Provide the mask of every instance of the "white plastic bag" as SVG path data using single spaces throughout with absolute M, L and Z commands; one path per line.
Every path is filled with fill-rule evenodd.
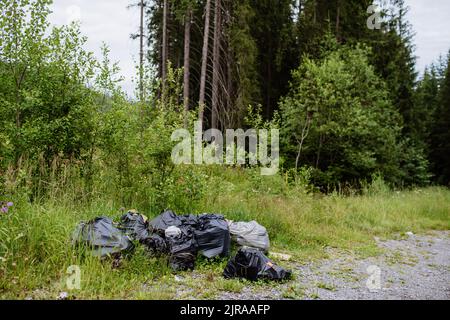
M 247 222 L 235 222 L 229 221 L 229 226 L 230 232 L 232 239 L 238 243 L 238 245 L 243 246 L 251 247 L 261 249 L 266 252 L 269 252 L 270 242 L 269 237 L 266 228 L 262 226 L 255 221 Z
M 181 229 L 175 226 L 169 226 L 165 231 L 165 237 L 168 238 L 176 238 L 180 236 L 182 232 Z

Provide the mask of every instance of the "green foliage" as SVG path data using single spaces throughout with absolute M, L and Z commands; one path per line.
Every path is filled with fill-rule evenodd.
M 232 55 L 235 65 L 233 69 L 233 76 L 237 79 L 236 96 L 234 104 L 234 119 L 233 124 L 237 127 L 241 126 L 241 121 L 248 105 L 261 102 L 260 81 L 257 70 L 258 59 L 258 49 L 257 44 L 251 33 L 252 29 L 252 22 L 255 17 L 255 13 L 248 0 L 244 1 L 234 2 L 232 7 L 234 18 L 227 31 L 227 37 L 229 41 L 230 49 L 230 54 Z
M 376 172 L 380 172 L 394 181 L 398 176 L 399 165 L 397 159 L 399 150 L 397 146 L 401 127 L 400 117 L 390 104 L 387 91 L 383 83 L 375 74 L 367 59 L 367 51 L 360 47 L 352 48 L 348 47 L 332 53 L 320 63 L 307 59 L 301 67 L 293 73 L 293 80 L 290 93 L 280 103 L 282 122 L 282 133 L 285 149 L 292 158 L 298 156 L 301 164 L 314 167 L 314 181 L 322 186 L 335 185 L 339 182 L 353 182 L 370 177 Z
M 428 159 L 426 156 L 426 151 L 419 145 L 412 140 L 407 138 L 402 140 L 398 148 L 403 151 L 399 154 L 400 168 L 400 175 L 396 181 L 397 185 L 408 186 L 423 186 L 428 185 L 431 181 L 432 174 L 430 172 L 430 164 Z
M 449 228 L 449 191 L 433 188 L 393 193 L 398 186 L 423 185 L 429 182 L 428 164 L 430 160 L 437 183 L 449 184 L 450 62 L 431 68 L 424 76 L 411 100 L 414 78 L 408 25 L 399 13 L 390 18 L 391 25 L 380 33 L 366 32 L 364 11 L 368 1 L 357 2 L 307 0 L 297 20 L 292 15 L 292 1 L 248 0 L 238 2 L 224 1 L 223 68 L 227 65 L 227 115 L 230 126 L 242 124 L 257 129 L 282 129 L 282 174 L 262 177 L 258 168 L 176 165 L 171 160 L 173 131 L 185 127 L 192 128 L 197 115 L 183 112 L 182 87 L 183 25 L 187 8 L 193 9 L 193 25 L 201 25 L 204 1 L 171 1 L 169 18 L 169 63 L 165 91 L 159 91 L 158 70 L 146 65 L 144 77 L 145 91 L 143 99 L 137 103 L 128 99 L 120 87 L 121 78 L 118 64 L 110 60 L 108 47 L 103 44 L 101 61 L 83 48 L 87 40 L 76 24 L 49 29 L 50 0 L 0 0 L 0 202 L 15 201 L 8 213 L 0 213 L 0 296 L 10 298 L 53 298 L 66 289 L 64 276 L 68 265 L 80 265 L 83 271 L 82 290 L 74 293 L 77 298 L 178 298 L 173 278 L 164 259 L 150 259 L 141 248 L 117 270 L 104 261 L 84 256 L 70 245 L 70 234 L 78 222 L 103 215 L 119 217 L 121 207 L 134 207 L 151 217 L 168 208 L 181 213 L 218 212 L 233 220 L 256 220 L 267 227 L 273 246 L 301 257 L 321 256 L 325 246 L 356 250 L 373 250 L 373 235 L 385 236 L 400 232 Z M 187 283 L 193 291 L 180 294 L 210 298 L 220 291 L 240 292 L 247 282 L 218 280 L 226 261 L 212 264 L 203 259 L 198 269 L 207 276 Z M 158 1 L 147 3 L 152 31 L 149 43 L 160 48 L 161 8 Z M 201 61 L 202 29 L 192 28 L 191 61 Z M 289 288 L 285 297 L 301 297 L 301 288 Z M 198 83 L 192 81 L 191 100 L 195 101 Z M 316 186 L 335 191 L 329 196 L 321 194 Z M 161 62 L 158 48 L 152 57 L 156 65 Z M 341 25 L 330 23 L 338 12 Z M 278 98 L 287 93 L 279 104 L 280 112 L 275 109 Z M 197 65 L 192 63 L 193 78 L 198 74 Z M 393 4 L 402 9 L 403 1 L 395 0 Z M 287 86 L 293 68 L 292 84 Z M 370 44 L 370 50 L 360 43 Z
M 10 198 L 15 203 L 8 215 L 0 214 L 0 234 L 2 238 L 0 245 L 0 297 L 14 299 L 30 297 L 34 299 L 56 299 L 61 292 L 66 292 L 67 268 L 73 264 L 81 267 L 81 290 L 69 291 L 77 299 L 139 298 L 154 299 L 179 299 L 176 288 L 190 287 L 185 297 L 216 297 L 223 292 L 240 291 L 242 287 L 263 286 L 259 283 L 255 284 L 234 280 L 228 284 L 221 277 L 226 260 L 209 263 L 200 260 L 195 275 L 188 273 L 178 275 L 183 279 L 183 283 L 176 282 L 164 259 L 149 258 L 139 247 L 130 258 L 124 260 L 120 268 L 113 268 L 110 260 L 102 261 L 89 256 L 83 256 L 70 245 L 71 234 L 79 221 L 105 215 L 117 218 L 121 214 L 107 196 L 102 194 L 103 199 L 96 199 L 89 204 L 80 205 L 79 201 L 73 201 L 64 196 L 32 204 L 21 199 Z M 431 229 L 443 230 L 449 227 L 449 208 L 450 194 L 448 190 L 440 188 L 431 188 L 402 192 L 390 192 L 381 179 L 375 179 L 369 192 L 365 196 L 346 197 L 335 195 L 319 197 L 307 195 L 290 190 L 287 195 L 274 195 L 269 192 L 253 192 L 246 198 L 238 188 L 248 180 L 247 172 L 222 169 L 222 176 L 218 172 L 205 179 L 211 186 L 196 212 L 222 212 L 231 220 L 256 219 L 268 229 L 274 252 L 292 253 L 294 262 L 305 262 L 313 258 L 326 257 L 326 246 L 356 253 L 365 253 L 375 247 L 373 236 L 384 238 L 409 231 L 416 233 Z M 219 186 L 235 182 L 236 189 L 217 194 L 215 183 Z M 158 213 L 139 209 L 150 217 Z M 289 295 L 301 294 L 296 291 Z
M 102 48 L 102 62 L 94 59 L 93 54 L 82 49 L 87 39 L 81 35 L 77 24 L 48 30 L 47 18 L 49 13 L 49 1 L 1 2 L 8 14 L 1 17 L 2 33 L 2 44 L 0 48 L 0 109 L 2 113 L 0 120 L 2 193 L 20 193 L 32 200 L 47 196 L 57 196 L 64 193 L 70 194 L 75 199 L 89 200 L 99 193 L 109 194 L 120 205 L 133 205 L 159 211 L 169 207 L 182 211 L 194 209 L 203 189 L 202 174 L 191 168 L 174 167 L 170 157 L 174 144 L 171 140 L 172 131 L 183 127 L 184 119 L 179 99 L 182 92 L 180 82 L 182 71 L 169 67 L 167 90 L 163 94 L 163 99 L 154 99 L 155 94 L 145 94 L 146 100 L 137 104 L 128 101 L 120 87 L 121 78 L 118 66 L 109 59 L 109 48 L 104 44 Z M 146 84 L 151 84 L 151 78 L 145 73 Z M 8 35 L 15 34 L 17 39 Z
M 389 185 L 385 182 L 384 178 L 379 174 L 375 174 L 371 177 L 371 181 L 370 183 L 362 182 L 362 192 L 364 195 L 373 196 L 379 196 L 388 195 L 392 190 Z
M 125 206 L 136 206 L 158 212 L 168 208 L 178 209 L 182 211 L 192 210 L 202 193 L 203 187 L 200 173 L 195 168 L 187 167 L 175 167 L 171 159 L 172 150 L 175 144 L 171 139 L 171 135 L 176 129 L 183 128 L 184 122 L 184 113 L 178 111 L 184 107 L 177 104 L 177 97 L 180 91 L 178 79 L 181 71 L 170 69 L 168 73 L 166 101 L 159 100 L 153 101 L 155 108 L 147 109 L 142 113 L 140 105 L 131 104 L 122 99 L 113 99 L 111 108 L 105 111 L 99 119 L 99 146 L 98 155 L 101 160 L 101 167 L 97 168 L 100 185 L 104 188 L 104 192 L 112 193 Z M 103 180 L 110 183 L 103 184 Z
M 433 131 L 431 135 L 432 139 L 431 143 L 431 153 L 430 157 L 433 164 L 433 172 L 435 173 L 437 182 L 446 185 L 450 185 L 450 51 L 447 58 L 447 65 L 438 96 L 438 104 L 435 115 Z
M 263 115 L 262 106 L 258 104 L 256 107 L 249 105 L 247 109 L 246 117 L 244 119 L 247 126 L 251 128 L 258 129 L 264 129 L 268 130 L 273 129 L 279 129 L 281 120 L 278 112 L 276 112 L 270 121 L 264 119 Z
M 257 77 L 253 80 L 258 82 L 260 86 L 260 99 L 256 101 L 262 104 L 264 112 L 264 118 L 270 119 L 276 109 L 279 98 L 287 92 L 290 75 L 290 71 L 298 65 L 298 57 L 296 54 L 294 43 L 296 34 L 293 32 L 295 27 L 292 16 L 292 0 L 251 0 L 247 2 L 249 4 L 249 8 L 253 13 L 253 17 L 249 21 L 251 33 L 250 34 L 256 46 L 257 59 L 255 67 L 257 71 Z M 254 54 L 253 50 L 250 54 Z
M 3 116 L 0 120 L 2 127 L 2 134 L 6 136 L 14 151 L 13 157 L 5 158 L 5 162 L 17 162 L 20 157 L 35 158 L 42 154 L 47 161 L 58 155 L 65 157 L 79 157 L 92 147 L 92 134 L 94 127 L 92 120 L 94 109 L 92 104 L 93 92 L 87 89 L 85 85 L 94 76 L 95 62 L 91 53 L 84 51 L 83 46 L 87 39 L 79 33 L 78 26 L 74 25 L 55 28 L 47 35 L 49 8 L 50 1 L 34 0 L 36 1 L 22 1 L 2 2 L 3 9 L 8 13 L 0 18 L 2 28 L 0 52 L 0 109 Z
M 431 67 L 426 69 L 422 78 L 419 82 L 415 91 L 414 98 L 415 98 L 414 105 L 414 114 L 413 135 L 417 141 L 422 141 L 425 145 L 430 145 L 431 134 L 434 125 L 436 112 L 439 104 L 439 92 L 442 80 L 436 66 L 432 65 Z

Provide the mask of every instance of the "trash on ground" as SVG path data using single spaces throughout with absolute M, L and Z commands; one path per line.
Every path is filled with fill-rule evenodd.
M 148 226 L 148 218 L 140 214 L 135 210 L 130 210 L 127 214 L 123 215 L 119 226 L 121 230 L 123 230 L 132 240 L 136 240 L 141 242 L 148 238 L 150 234 Z
M 169 249 L 168 244 L 167 244 L 165 239 L 157 234 L 153 234 L 143 241 L 142 242 L 145 246 L 150 254 L 150 255 L 158 257 L 169 253 Z
M 87 222 L 81 222 L 77 227 L 72 236 L 73 243 L 76 245 L 86 245 L 92 249 L 92 253 L 94 256 L 105 257 L 125 252 L 129 252 L 133 250 L 134 246 L 129 237 L 116 227 L 111 219 L 106 217 L 100 217 Z
M 170 211 L 166 211 L 149 222 L 151 223 L 149 223 L 152 233 L 156 233 L 160 235 L 161 236 L 165 237 L 165 231 L 170 227 L 178 227 L 182 225 L 182 221 L 181 220 L 174 212 Z
M 291 272 L 280 267 L 263 254 L 261 250 L 253 248 L 241 248 L 238 252 L 236 256 L 229 261 L 224 271 L 223 276 L 228 279 L 233 278 L 244 278 L 253 281 L 262 279 L 267 280 L 285 280 L 290 278 L 292 274 Z
M 193 231 L 190 227 L 182 226 L 180 229 L 181 233 L 177 236 L 173 236 L 166 238 L 168 244 L 169 250 L 169 264 L 173 271 L 180 271 L 193 270 L 195 266 L 195 262 L 197 254 L 197 244 L 195 240 Z
M 229 256 L 230 242 L 231 242 L 228 224 L 222 215 L 206 214 L 197 216 L 193 215 L 187 215 L 179 216 L 171 211 L 166 211 L 151 221 L 150 226 L 153 232 L 166 238 L 174 233 L 179 236 L 181 231 L 178 229 L 182 229 L 184 234 L 192 232 L 198 251 L 207 258 L 212 258 L 218 256 L 224 257 Z
M 241 247 L 235 257 L 229 261 L 223 274 L 227 278 L 239 277 L 254 280 L 262 279 L 271 280 L 281 280 L 290 278 L 291 273 L 273 263 L 263 252 L 268 252 L 270 245 L 269 237 L 266 229 L 255 221 L 247 222 L 234 222 L 225 220 L 224 216 L 216 214 L 188 215 L 177 215 L 172 211 L 166 211 L 149 222 L 145 216 L 140 214 L 135 210 L 131 210 L 121 217 L 120 222 L 117 227 L 111 219 L 106 217 L 97 218 L 87 222 L 81 222 L 77 227 L 73 235 L 74 244 L 83 244 L 89 246 L 95 256 L 104 257 L 109 256 L 117 260 L 119 267 L 122 257 L 121 253 L 131 251 L 134 247 L 133 241 L 137 241 L 145 247 L 151 256 L 167 256 L 169 266 L 176 272 L 194 269 L 197 255 L 200 254 L 207 258 L 220 257 L 226 257 L 230 255 L 231 241 L 235 241 Z M 278 253 L 272 253 L 273 257 L 286 261 L 291 259 L 290 255 Z
M 165 230 L 165 237 L 167 238 L 172 237 L 176 237 L 180 236 L 182 232 L 180 228 L 173 226 L 171 226 Z
M 228 224 L 222 215 L 208 214 L 198 216 L 198 224 L 194 232 L 198 247 L 200 253 L 207 258 L 212 258 L 218 256 L 223 257 L 227 257 L 230 253 L 231 239 Z
M 268 234 L 266 228 L 261 225 L 255 221 L 247 222 L 236 222 L 230 221 L 229 226 L 230 232 L 233 240 L 237 242 L 240 246 L 244 246 L 262 249 L 264 252 L 268 252 L 270 247 L 270 242 Z

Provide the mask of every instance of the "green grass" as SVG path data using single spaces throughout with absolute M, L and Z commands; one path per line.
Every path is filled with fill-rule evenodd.
M 60 292 L 66 291 L 67 268 L 73 264 L 81 267 L 81 290 L 70 291 L 70 296 L 79 299 L 151 299 L 214 298 L 222 292 L 239 293 L 246 287 L 275 286 L 279 284 L 258 283 L 254 284 L 238 280 L 224 280 L 221 275 L 227 260 L 209 262 L 201 258 L 194 273 L 180 273 L 181 281 L 175 279 L 164 259 L 149 259 L 141 247 L 130 258 L 125 260 L 119 269 L 113 269 L 111 263 L 81 254 L 71 246 L 70 235 L 79 221 L 105 215 L 118 218 L 121 205 L 109 199 L 100 198 L 86 203 L 79 203 L 63 199 L 44 200 L 33 203 L 16 199 L 16 204 L 8 214 L 0 216 L 0 298 L 22 299 L 29 297 L 36 299 L 56 299 Z M 209 178 L 209 190 L 196 205 L 197 212 L 219 212 L 232 220 L 257 220 L 269 230 L 273 251 L 290 253 L 298 263 L 327 256 L 323 248 L 330 247 L 350 251 L 362 256 L 372 256 L 380 253 L 372 237 L 387 238 L 410 231 L 420 233 L 435 229 L 450 230 L 450 190 L 435 187 L 412 191 L 372 193 L 368 195 L 345 197 L 337 194 L 329 195 L 306 195 L 303 190 L 287 186 L 275 177 L 261 178 L 244 178 L 244 173 L 230 170 L 221 177 Z M 285 291 L 285 297 L 302 297 L 303 293 L 297 286 Z M 157 212 L 144 212 L 148 217 L 157 216 Z
M 336 290 L 335 286 L 331 284 L 320 282 L 321 283 L 317 283 L 317 288 L 324 289 L 322 290 L 334 291 Z

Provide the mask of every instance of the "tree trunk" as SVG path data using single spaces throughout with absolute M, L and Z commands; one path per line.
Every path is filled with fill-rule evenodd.
M 273 45 L 271 32 L 270 34 L 269 32 L 268 47 L 268 56 L 269 58 L 267 62 L 266 94 L 266 119 L 270 119 L 272 111 L 271 100 L 272 102 L 272 61 L 274 61 L 275 60 L 273 56 L 273 49 L 272 45 Z
M 165 96 L 165 92 L 167 73 L 168 50 L 168 43 L 167 28 L 168 22 L 167 24 L 168 14 L 168 0 L 164 0 L 163 13 L 163 30 L 162 51 L 162 92 L 163 97 Z
M 337 0 L 336 19 L 336 39 L 339 44 L 341 40 L 340 37 L 340 0 Z
M 207 66 L 208 58 L 209 33 L 210 25 L 210 20 L 211 0 L 207 0 L 205 11 L 205 17 L 204 36 L 203 40 L 202 61 L 200 83 L 199 107 L 199 121 L 203 123 L 204 110 L 205 106 L 206 79 Z
M 320 135 L 319 141 L 319 145 L 317 153 L 316 164 L 315 168 L 317 169 L 319 168 L 321 152 L 323 146 L 324 138 L 322 132 Z
M 233 79 L 232 64 L 233 56 L 232 56 L 230 40 L 226 40 L 228 41 L 227 50 L 227 69 L 226 100 L 227 98 L 226 105 L 226 110 L 225 114 L 227 118 L 227 123 L 225 124 L 227 128 L 231 128 L 232 124 L 232 118 L 233 96 Z
M 314 6 L 314 10 L 313 21 L 315 25 L 317 22 L 317 4 L 316 0 L 314 0 L 314 4 L 313 4 Z
M 221 0 L 216 0 L 215 6 L 214 29 L 214 34 L 213 57 L 213 69 L 212 92 L 212 108 L 211 123 L 211 127 L 217 129 L 218 127 L 219 101 L 219 87 L 220 65 L 220 49 L 221 27 Z
M 189 110 L 190 86 L 190 34 L 191 30 L 192 10 L 191 8 L 188 8 L 186 15 L 185 26 L 184 52 L 184 95 L 183 93 L 184 99 L 184 107 L 186 114 L 185 120 L 187 121 L 187 113 Z M 187 125 L 187 123 L 184 124 Z
M 302 11 L 303 7 L 303 0 L 298 0 L 298 18 L 297 23 L 299 24 L 301 20 Z
M 304 126 L 302 130 L 302 135 L 300 139 L 297 139 L 299 144 L 299 147 L 296 159 L 295 168 L 295 172 L 297 175 L 299 166 L 300 163 L 301 155 L 303 148 L 304 141 L 305 141 L 309 134 L 310 129 L 312 120 L 312 115 L 308 113 L 306 117 L 306 121 Z
M 144 97 L 144 85 L 143 81 L 144 75 L 144 0 L 141 0 L 140 3 L 140 55 L 139 76 L 139 98 L 141 103 L 143 103 Z M 143 105 L 142 108 L 142 114 L 143 112 Z

